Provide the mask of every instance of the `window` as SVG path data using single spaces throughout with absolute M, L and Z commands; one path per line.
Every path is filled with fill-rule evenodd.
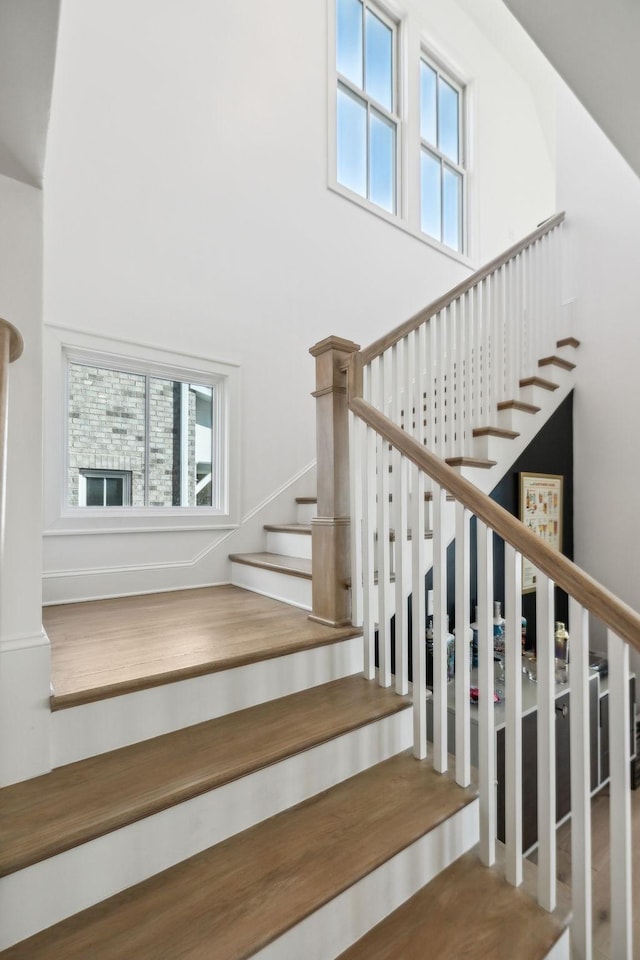
M 82 469 L 79 472 L 79 505 L 84 506 L 127 506 L 131 504 L 131 472 L 122 472 L 105 470 L 101 471 Z
M 421 228 L 423 232 L 456 251 L 462 252 L 464 247 L 464 218 L 465 174 L 463 152 L 463 123 L 464 93 L 463 88 L 423 54 L 420 63 L 420 140 Z
M 69 506 L 94 507 L 217 507 L 223 492 L 218 480 L 216 427 L 220 384 L 194 383 L 70 359 L 67 372 L 68 394 L 67 432 L 68 441 L 67 502 Z
M 337 81 L 336 128 L 336 178 L 338 183 L 390 213 L 396 213 L 398 188 L 397 180 L 398 116 L 396 74 L 397 25 L 368 0 L 336 0 L 336 59 Z

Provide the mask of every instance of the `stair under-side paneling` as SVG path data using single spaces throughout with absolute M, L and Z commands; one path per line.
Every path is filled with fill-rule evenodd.
M 477 841 L 477 802 L 469 791 L 462 791 L 446 777 L 435 774 L 427 761 L 418 762 L 406 753 L 394 757 L 155 876 L 1 953 L 2 960 L 119 960 L 133 956 L 138 960 L 192 960 L 215 956 L 216 960 L 255 956 L 285 960 L 328 960 L 361 936 L 367 928 L 409 896 Z
M 0 946 L 7 946 L 165 869 L 190 856 L 405 749 L 411 741 L 410 702 L 359 677 L 351 677 L 53 771 L 50 775 L 0 790 Z

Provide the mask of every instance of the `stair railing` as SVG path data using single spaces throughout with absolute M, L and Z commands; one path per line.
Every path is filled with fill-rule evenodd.
M 0 560 L 3 554 L 6 502 L 7 441 L 8 421 L 8 398 L 9 364 L 20 357 L 23 350 L 23 339 L 16 327 L 0 317 Z
M 413 682 L 414 754 L 426 757 L 429 721 L 435 769 L 444 773 L 455 745 L 455 778 L 462 787 L 470 785 L 472 760 L 470 689 L 470 528 L 473 515 L 477 524 L 478 686 L 478 775 L 480 806 L 480 856 L 488 866 L 495 862 L 497 828 L 493 613 L 493 537 L 505 541 L 505 875 L 516 886 L 523 879 L 521 575 L 523 557 L 536 567 L 538 901 L 548 911 L 556 907 L 556 775 L 554 633 L 554 586 L 568 593 L 571 642 L 571 684 L 572 948 L 576 957 L 592 957 L 592 931 L 588 619 L 593 616 L 608 628 L 610 730 L 610 820 L 612 957 L 632 957 L 629 646 L 640 650 L 640 616 L 537 536 L 452 468 L 445 459 L 460 463 L 476 424 L 486 425 L 497 402 L 515 400 L 520 383 L 536 375 L 538 359 L 554 352 L 560 317 L 560 214 L 395 331 L 363 350 L 351 342 L 334 336 L 316 345 L 318 469 L 318 517 L 313 522 L 313 618 L 337 625 L 351 621 L 363 628 L 365 675 L 388 687 L 392 681 L 392 619 L 395 636 L 393 673 L 398 694 L 408 693 L 408 596 L 411 600 Z M 447 499 L 455 502 L 455 680 L 447 683 Z M 428 722 L 426 677 L 425 540 L 425 498 L 433 532 L 433 682 Z M 449 741 L 448 712 L 455 715 L 455 744 Z M 388 543 L 393 542 L 393 579 Z

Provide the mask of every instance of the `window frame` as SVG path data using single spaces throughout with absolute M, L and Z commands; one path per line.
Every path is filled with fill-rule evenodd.
M 131 502 L 131 471 L 122 470 L 79 468 L 79 506 L 83 507 L 87 507 L 86 500 L 87 493 L 86 486 L 86 479 L 101 479 L 105 481 L 108 479 L 121 479 L 123 482 L 123 504 L 111 507 L 105 504 L 101 509 L 118 509 L 118 506 L 130 506 Z
M 240 440 L 240 369 L 238 364 L 195 357 L 130 341 L 122 341 L 47 324 L 45 331 L 45 465 L 47 479 L 44 503 L 44 535 L 99 533 L 171 531 L 197 529 L 232 529 L 239 525 Z M 217 504 L 196 506 L 142 506 L 102 507 L 72 506 L 68 505 L 68 402 L 69 394 L 68 371 L 70 362 L 216 388 L 213 406 L 213 455 L 219 466 L 219 491 Z
M 418 128 L 419 138 L 419 154 L 420 166 L 423 153 L 428 153 L 440 163 L 440 238 L 434 237 L 422 228 L 422 188 L 420 182 L 418 203 L 420 232 L 439 246 L 456 254 L 465 256 L 468 249 L 468 211 L 467 120 L 468 98 L 467 85 L 422 43 L 420 51 L 418 93 L 418 112 L 421 119 L 421 104 L 422 88 L 420 73 L 422 61 L 436 73 L 436 84 L 440 78 L 458 93 L 458 162 L 456 163 L 441 150 L 438 144 L 423 139 L 420 119 Z M 461 245 L 459 251 L 444 242 L 444 168 L 448 168 L 460 176 L 461 184 L 461 191 L 458 227 Z M 436 94 L 436 136 L 438 136 L 438 98 Z
M 363 87 L 361 88 L 337 69 L 337 21 L 336 10 L 337 0 L 327 0 L 331 14 L 329 35 L 330 53 L 333 72 L 329 85 L 330 90 L 329 183 L 332 188 L 383 217 L 395 220 L 403 216 L 403 187 L 404 173 L 402 164 L 404 132 L 404 126 L 402 114 L 403 90 L 401 70 L 402 64 L 402 20 L 389 4 L 382 4 L 374 0 L 362 0 L 363 46 Z M 365 105 L 367 121 L 366 130 L 366 195 L 362 195 L 338 180 L 337 97 L 341 86 L 349 96 Z M 365 27 L 367 9 L 392 31 L 391 55 L 392 107 L 390 111 L 366 92 L 366 38 Z M 371 177 L 370 146 L 371 113 L 376 112 L 395 129 L 395 148 L 393 154 L 393 211 L 388 210 L 370 198 Z

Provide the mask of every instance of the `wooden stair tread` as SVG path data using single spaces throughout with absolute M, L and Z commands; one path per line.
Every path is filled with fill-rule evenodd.
M 533 386 L 537 386 L 550 391 L 557 390 L 559 385 L 551 381 L 536 376 L 532 376 L 520 380 L 519 383 L 520 387 Z
M 523 412 L 534 414 L 539 412 L 541 408 L 533 404 L 518 400 L 511 400 L 507 401 L 502 401 L 497 404 L 497 409 L 500 410 L 514 409 Z
M 0 789 L 0 877 L 201 794 L 364 725 L 409 707 L 411 702 L 358 676 L 352 676 L 85 760 L 64 766 L 37 778 Z
M 310 524 L 291 523 L 287 524 L 268 524 L 264 525 L 264 530 L 268 532 L 275 532 L 297 534 L 311 536 L 312 530 Z
M 556 366 L 569 371 L 575 369 L 576 364 L 564 358 L 554 355 L 540 359 L 538 362 L 538 367 L 552 366 Z
M 490 468 L 496 465 L 496 461 L 487 459 L 476 458 L 467 456 L 460 456 L 458 457 L 446 458 L 446 463 L 452 467 L 459 466 L 463 466 L 483 468 Z
M 359 631 L 351 626 L 336 628 L 311 622 L 306 611 L 233 585 L 213 587 L 43 607 L 43 625 L 51 641 L 53 690 L 51 705 L 53 710 L 64 709 L 177 681 L 181 681 L 336 642 L 358 635 Z
M 116 960 L 131 956 L 139 960 L 194 960 L 214 956 L 218 960 L 250 956 L 471 802 L 474 795 L 457 787 L 451 780 L 434 772 L 428 761 L 416 761 L 408 751 L 378 765 L 183 862 L 0 953 L 1 960 Z
M 580 347 L 580 341 L 573 336 L 569 336 L 561 339 L 557 341 L 556 346 L 557 348 L 561 348 L 565 346 L 571 346 L 575 348 Z
M 519 432 L 503 428 L 488 426 L 473 429 L 472 433 L 473 437 L 491 436 L 492 437 L 507 439 L 514 439 L 520 436 Z
M 266 552 L 237 554 L 230 554 L 231 561 L 311 580 L 312 576 L 311 560 Z
M 315 504 L 317 503 L 317 497 L 296 497 L 295 500 L 296 504 L 304 505 Z
M 472 851 L 461 857 L 340 956 L 339 960 L 424 960 L 428 943 L 428 955 L 443 960 L 488 960 L 542 960 L 564 931 L 565 925 L 556 917 L 541 909 L 530 896 L 510 885 L 494 871 L 483 866 Z

